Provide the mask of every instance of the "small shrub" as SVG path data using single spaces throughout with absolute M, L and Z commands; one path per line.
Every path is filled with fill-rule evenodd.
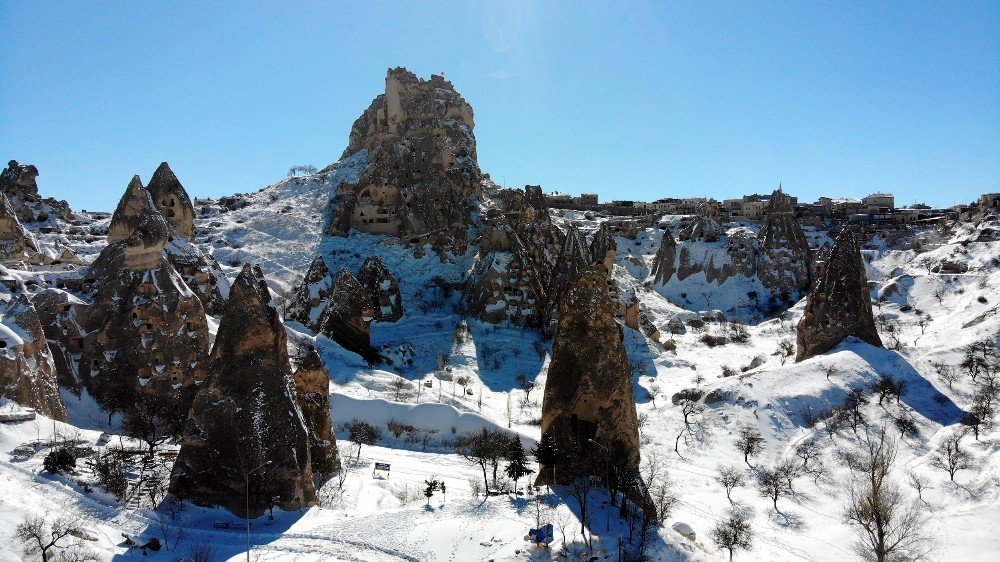
M 723 336 L 718 336 L 710 334 L 705 334 L 701 336 L 700 341 L 710 347 L 722 346 L 729 343 L 729 339 Z
M 980 295 L 977 299 L 978 302 L 984 304 L 988 303 L 988 300 L 986 296 Z
M 68 448 L 61 447 L 46 455 L 43 462 L 43 467 L 46 472 L 57 474 L 67 473 L 74 469 L 76 464 L 76 458 Z

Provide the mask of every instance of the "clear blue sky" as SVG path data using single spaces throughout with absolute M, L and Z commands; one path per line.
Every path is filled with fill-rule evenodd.
M 780 180 L 788 191 L 810 201 L 821 195 L 862 196 L 875 190 L 894 191 L 900 204 L 920 201 L 940 205 L 969 201 L 983 192 L 1000 190 L 1000 2 L 702 2 L 680 3 L 431 2 L 353 3 L 20 2 L 0 1 L 0 159 L 36 163 L 42 194 L 68 199 L 74 208 L 112 209 L 134 173 L 147 180 L 160 161 L 168 160 L 192 196 L 214 196 L 257 189 L 281 178 L 292 164 L 327 165 L 343 151 L 352 122 L 383 89 L 386 68 L 402 65 L 425 77 L 443 70 L 474 108 L 480 167 L 508 185 L 541 184 L 546 191 L 597 192 L 605 199 L 706 195 L 721 198 L 772 190 Z

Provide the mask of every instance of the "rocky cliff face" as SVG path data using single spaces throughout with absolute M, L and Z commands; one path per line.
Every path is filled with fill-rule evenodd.
M 359 281 L 347 269 L 341 269 L 338 274 L 330 291 L 330 297 L 319 321 L 320 332 L 329 337 L 346 349 L 359 354 L 368 362 L 376 362 L 379 356 L 370 343 L 370 323 L 374 317 L 374 312 L 371 308 L 369 295 Z
M 295 371 L 294 376 L 297 402 L 301 410 L 308 431 L 312 473 L 318 483 L 328 476 L 341 471 L 341 465 L 335 436 L 333 436 L 330 406 L 329 379 L 321 360 L 314 348 L 310 347 Z
M 337 206 L 330 224 L 330 234 L 346 235 L 352 227 L 365 232 L 392 234 L 419 248 L 428 242 L 438 251 L 451 250 L 464 253 L 471 212 L 469 198 L 478 195 L 481 176 L 477 163 L 472 107 L 455 91 L 451 83 L 438 76 L 424 81 L 402 67 L 388 70 L 385 93 L 379 96 L 353 125 L 344 158 L 366 149 L 369 163 L 361 173 L 357 184 L 341 184 L 337 192 Z
M 624 345 L 622 329 L 615 317 L 615 305 L 608 291 L 608 278 L 598 267 L 585 271 L 568 289 L 562 301 L 543 398 L 541 431 L 545 435 L 552 435 L 561 451 L 590 450 L 592 440 L 612 450 L 621 447 L 627 457 L 627 462 L 637 469 L 639 458 L 639 432 L 629 364 Z M 538 479 L 540 483 L 547 483 L 552 472 L 549 467 L 541 467 Z M 556 483 L 566 483 L 567 471 L 560 471 L 557 466 L 555 473 Z
M 369 295 L 370 307 L 373 311 L 375 321 L 384 322 L 394 322 L 400 319 L 404 312 L 402 299 L 396 279 L 379 257 L 370 256 L 364 262 L 359 272 L 358 280 Z
M 587 269 L 590 264 L 590 252 L 578 230 L 571 225 L 566 231 L 562 246 L 548 280 L 546 293 L 547 297 L 547 309 L 546 318 L 553 323 L 562 309 L 561 304 L 565 292 L 579 277 L 581 273 Z
M 32 302 L 35 307 L 53 358 L 59 386 L 79 395 L 84 385 L 79 376 L 78 363 L 79 355 L 87 331 L 86 324 L 89 305 L 66 290 L 47 288 L 33 295 Z
M 0 174 L 0 192 L 7 196 L 19 220 L 23 223 L 38 223 L 47 222 L 56 217 L 67 221 L 72 220 L 74 216 L 68 204 L 64 201 L 40 197 L 36 181 L 39 172 L 36 166 L 28 164 L 20 164 L 15 160 L 10 160 L 7 166 Z
M 763 285 L 788 303 L 793 302 L 809 289 L 811 282 L 812 253 L 801 227 L 796 220 L 791 199 L 778 189 L 772 195 L 769 201 L 766 218 L 758 235 L 760 242 L 760 256 L 758 264 L 758 274 Z
M 21 280 L 0 266 L 0 348 L 0 395 L 25 407 L 33 408 L 43 415 L 66 422 L 66 411 L 59 394 L 56 370 L 37 312 L 28 298 Z
M 180 452 L 172 472 L 170 492 L 201 505 L 221 506 L 239 515 L 261 516 L 272 503 L 286 510 L 298 509 L 316 503 L 309 434 L 296 398 L 295 385 L 289 364 L 285 331 L 259 267 L 246 265 L 232 286 L 211 355 L 210 376 L 196 396 L 189 415 Z
M 849 336 L 854 336 L 874 346 L 883 347 L 875 325 L 864 264 L 857 241 L 850 229 L 844 227 L 838 236 L 818 282 L 808 296 L 804 315 L 798 324 L 797 349 L 796 361 L 800 361 L 827 352 Z
M 691 240 L 698 241 L 713 242 L 718 240 L 722 236 L 723 232 L 721 224 L 716 220 L 698 215 L 694 220 L 680 230 L 678 236 L 678 240 L 685 241 Z
M 594 234 L 590 246 L 591 262 L 602 266 L 609 275 L 613 273 L 614 264 L 617 253 L 617 243 L 614 235 L 607 226 L 607 223 L 603 223 Z

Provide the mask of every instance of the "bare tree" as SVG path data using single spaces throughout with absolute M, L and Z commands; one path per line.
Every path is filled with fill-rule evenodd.
M 858 427 L 866 423 L 866 419 L 864 415 L 863 409 L 868 403 L 868 399 L 862 390 L 858 389 L 852 389 L 845 398 L 844 405 L 844 410 L 850 414 L 848 420 L 851 425 L 853 431 L 857 433 Z
M 408 386 L 408 381 L 402 377 L 397 377 L 390 382 L 390 387 L 394 393 L 394 401 L 401 402 L 405 396 L 405 391 Z
M 356 460 L 360 460 L 360 454 L 362 445 L 366 445 L 371 446 L 375 444 L 382 438 L 382 430 L 364 421 L 354 420 L 347 424 L 350 440 L 357 444 L 358 449 Z
M 462 435 L 455 440 L 454 445 L 455 451 L 471 463 L 481 468 L 487 497 L 489 495 L 490 483 L 487 473 L 487 467 L 492 468 L 493 484 L 497 483 L 497 472 L 501 459 L 505 458 L 511 441 L 503 431 L 484 428 L 481 431 Z
M 930 462 L 932 466 L 943 469 L 948 472 L 951 481 L 954 482 L 955 474 L 960 470 L 972 468 L 972 460 L 968 453 L 959 447 L 960 435 L 946 439 L 939 447 L 935 455 Z
M 883 431 L 866 431 L 861 454 L 850 457 L 849 466 L 853 473 L 845 519 L 855 528 L 858 538 L 854 545 L 855 552 L 865 560 L 876 562 L 901 561 L 914 561 L 924 559 L 929 553 L 931 544 L 925 530 L 926 519 L 918 503 L 906 501 L 899 489 L 889 476 L 896 457 L 896 442 Z
M 787 339 L 779 342 L 778 353 L 781 359 L 781 364 L 784 365 L 789 357 L 791 357 L 795 352 L 795 343 L 791 340 Z
M 589 519 L 589 501 L 591 493 L 599 486 L 599 479 L 593 476 L 595 467 L 591 466 L 590 460 L 580 455 L 574 455 L 569 464 L 569 470 L 572 476 L 572 482 L 568 488 L 568 492 L 576 501 L 580 509 L 580 516 L 581 534 L 590 549 L 590 542 L 585 530 Z
M 774 469 L 776 475 L 781 478 L 784 479 L 789 493 L 794 495 L 794 479 L 802 474 L 802 469 L 797 462 L 792 459 L 779 460 Z
M 525 392 L 525 400 L 526 402 L 530 400 L 530 393 L 535 387 L 535 382 L 528 379 L 526 375 L 522 373 L 518 375 L 515 379 L 520 389 Z
M 749 458 L 760 454 L 763 450 L 764 439 L 759 432 L 755 428 L 748 426 L 742 426 L 739 431 L 739 437 L 736 442 L 736 446 L 739 451 L 744 454 L 744 459 L 747 465 L 751 466 L 749 462 Z
M 930 488 L 930 481 L 925 477 L 913 472 L 909 472 L 908 479 L 911 485 L 918 494 L 918 498 L 923 502 L 922 493 L 925 489 Z
M 716 546 L 722 549 L 728 550 L 730 562 L 733 560 L 733 555 L 736 550 L 749 550 L 752 548 L 753 534 L 752 528 L 748 519 L 742 515 L 736 514 L 729 517 L 727 520 L 721 521 L 713 528 L 710 534 L 712 540 Z
M 734 467 L 730 467 L 719 465 L 717 469 L 716 481 L 725 488 L 727 498 L 732 504 L 731 494 L 732 490 L 744 484 L 745 480 L 745 476 L 742 471 Z
M 775 510 L 780 512 L 777 507 L 777 502 L 780 498 L 791 494 L 791 490 L 788 486 L 786 478 L 773 469 L 765 468 L 760 468 L 757 474 L 757 487 L 758 491 L 761 496 L 772 500 L 773 504 Z
M 71 541 L 71 533 L 79 527 L 78 521 L 72 517 L 64 516 L 51 521 L 45 516 L 32 516 L 27 518 L 15 528 L 14 537 L 22 543 L 25 555 L 39 555 L 42 562 L 47 562 L 55 559 L 55 554 L 69 554 L 71 559 L 79 562 L 99 560 L 97 555 L 76 545 L 68 545 L 67 542 Z
M 675 439 L 675 453 L 679 454 L 679 442 L 686 434 L 691 433 L 692 417 L 703 412 L 705 408 L 704 404 L 699 403 L 700 392 L 693 389 L 689 389 L 681 392 L 677 403 L 680 407 L 683 418 L 684 426 Z

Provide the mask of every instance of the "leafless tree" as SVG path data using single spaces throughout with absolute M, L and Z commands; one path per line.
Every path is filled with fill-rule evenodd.
M 911 485 L 918 494 L 919 501 L 925 501 L 922 497 L 922 493 L 925 489 L 930 488 L 930 481 L 926 478 L 914 472 L 909 472 L 908 479 Z
M 943 469 L 948 472 L 951 481 L 954 482 L 955 474 L 960 470 L 968 469 L 972 468 L 972 460 L 969 453 L 959 447 L 960 436 L 955 436 L 945 440 L 939 447 L 931 461 L 932 466 Z
M 500 462 L 506 455 L 510 444 L 507 434 L 502 431 L 483 428 L 482 431 L 465 434 L 457 438 L 454 443 L 454 450 L 471 463 L 481 468 L 486 494 L 489 495 L 490 483 L 487 473 L 487 468 L 492 468 L 493 484 L 497 483 L 497 473 Z
M 780 356 L 781 360 L 781 364 L 784 365 L 787 359 L 792 356 L 795 352 L 795 344 L 791 339 L 786 339 L 779 342 L 778 352 Z
M 859 426 L 866 423 L 866 419 L 864 415 L 863 409 L 868 403 L 868 398 L 861 389 L 852 389 L 845 398 L 843 407 L 845 411 L 849 413 L 848 421 L 851 426 L 853 431 L 857 433 Z
M 589 549 L 591 544 L 586 531 L 587 524 L 589 520 L 589 502 L 591 493 L 599 486 L 600 480 L 593 476 L 596 467 L 591 466 L 589 459 L 579 455 L 574 455 L 568 464 L 568 469 L 571 475 L 572 481 L 568 488 L 568 492 L 576 501 L 580 509 L 580 516 L 581 534 Z
M 727 520 L 721 521 L 713 528 L 710 534 L 712 540 L 716 546 L 729 552 L 729 558 L 730 562 L 733 560 L 733 555 L 736 550 L 749 550 L 752 548 L 753 534 L 752 528 L 749 520 L 742 515 L 736 514 L 728 518 Z
M 700 393 L 692 389 L 689 389 L 681 392 L 677 403 L 680 407 L 683 418 L 684 426 L 675 439 L 675 453 L 679 454 L 679 441 L 687 434 L 691 432 L 691 427 L 693 422 L 692 417 L 703 412 L 706 406 L 698 402 Z
M 948 388 L 953 390 L 953 384 L 959 379 L 958 372 L 953 365 L 941 363 L 937 363 L 932 366 L 937 371 L 939 378 L 947 384 Z
M 14 537 L 23 544 L 24 554 L 29 555 L 39 555 L 42 562 L 68 558 L 79 562 L 99 560 L 97 555 L 77 545 L 66 544 L 72 541 L 71 533 L 79 527 L 79 522 L 74 518 L 66 516 L 50 520 L 45 516 L 32 516 L 27 518 L 15 528 Z
M 716 481 L 725 488 L 727 498 L 732 504 L 731 491 L 745 483 L 745 475 L 741 470 L 734 467 L 730 467 L 719 465 L 717 468 Z
M 390 382 L 390 387 L 394 393 L 394 401 L 401 402 L 405 396 L 405 391 L 408 385 L 408 381 L 402 377 L 397 377 Z
M 794 480 L 802 474 L 802 469 L 799 464 L 799 463 L 792 459 L 785 459 L 777 462 L 774 469 L 776 475 L 785 480 L 787 489 L 790 494 L 794 494 Z
M 777 502 L 780 498 L 791 494 L 792 490 L 788 487 L 787 480 L 784 476 L 769 468 L 759 468 L 757 475 L 757 488 L 760 495 L 765 498 L 771 499 L 775 510 L 780 512 L 777 507 Z
M 358 447 L 356 460 L 360 460 L 360 453 L 363 445 L 371 446 L 377 443 L 381 439 L 382 435 L 381 429 L 372 425 L 365 421 L 353 420 L 347 426 L 350 440 L 357 444 Z
M 747 465 L 751 466 L 748 459 L 757 455 L 763 451 L 764 440 L 760 433 L 755 428 L 748 426 L 742 426 L 739 431 L 739 437 L 736 442 L 736 446 L 739 451 L 744 454 L 744 459 Z
M 854 545 L 855 552 L 863 559 L 875 562 L 902 561 L 916 561 L 926 558 L 930 551 L 931 544 L 926 532 L 926 519 L 918 503 L 907 501 L 891 478 L 891 471 L 896 455 L 896 443 L 883 431 L 865 431 L 861 454 L 852 456 L 849 465 L 853 474 L 845 520 L 855 528 L 858 538 Z

